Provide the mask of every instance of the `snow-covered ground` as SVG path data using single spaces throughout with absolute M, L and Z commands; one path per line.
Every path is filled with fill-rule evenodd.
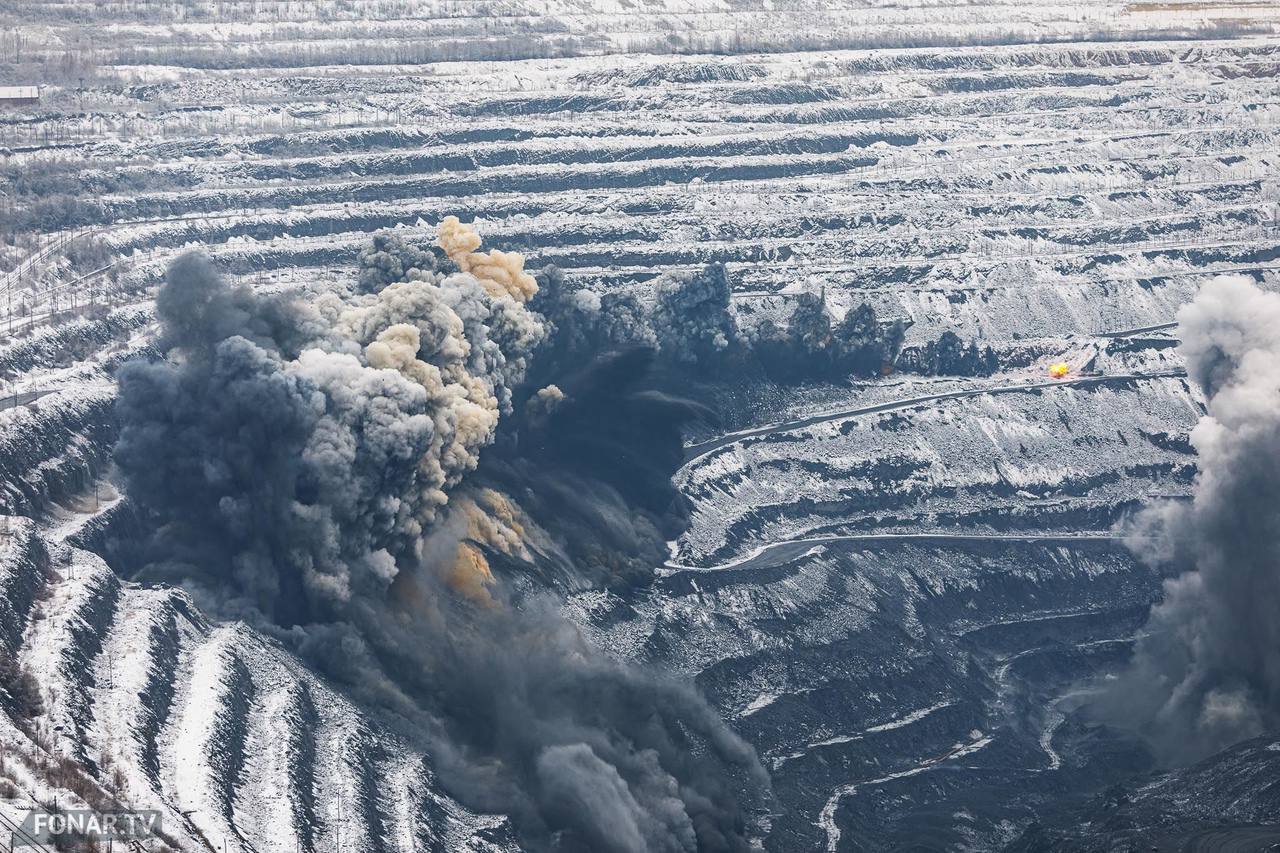
M 0 813 L 20 823 L 26 809 L 57 801 L 65 808 L 101 805 L 68 785 L 46 782 L 48 764 L 66 755 L 92 771 L 94 796 L 114 799 L 136 809 L 159 809 L 167 842 L 188 850 L 226 845 L 226 850 L 373 849 L 408 851 L 427 849 L 500 850 L 475 834 L 501 824 L 494 818 L 473 816 L 437 792 L 422 746 L 399 738 L 308 671 L 279 645 L 240 623 L 209 624 L 190 597 L 177 589 L 122 583 L 95 554 L 70 546 L 60 536 L 72 527 L 65 511 L 43 529 L 23 519 L 0 519 L 10 533 L 0 536 L 0 587 L 11 610 L 5 620 L 23 630 L 16 646 L 0 649 L 36 678 L 45 707 L 34 720 L 0 715 L 0 751 L 5 757 L 3 775 L 18 783 L 20 798 L 0 804 Z M 82 513 L 86 518 L 109 507 L 101 504 Z
M 391 227 L 423 235 L 449 213 L 477 221 L 488 243 L 561 266 L 574 281 L 603 292 L 718 260 L 726 265 L 741 326 L 786 316 L 799 293 L 822 291 L 836 315 L 862 303 L 909 322 L 908 347 L 950 331 L 996 349 L 1002 363 L 994 376 L 895 376 L 773 391 L 734 412 L 732 440 L 698 451 L 677 478 L 694 516 L 655 587 L 634 601 L 599 589 L 571 597 L 565 608 L 610 653 L 694 678 L 774 768 L 778 807 L 765 848 L 783 851 L 939 843 L 982 851 L 1014 839 L 1065 784 L 1100 785 L 1110 778 L 1062 699 L 1064 684 L 1120 654 L 1160 581 L 1109 544 L 1110 525 L 1142 499 L 1185 495 L 1195 461 L 1184 438 L 1202 405 L 1174 350 L 1174 315 L 1207 276 L 1230 270 L 1280 288 L 1280 11 L 1269 3 L 823 2 L 816 0 L 352 0 L 342 3 L 203 0 L 168 4 L 50 0 L 5 19 L 4 72 L 43 85 L 40 105 L 0 111 L 6 244 L 0 255 L 0 423 L 0 549 L 0 648 L 34 673 L 46 707 L 33 721 L 0 714 L 1 771 L 20 791 L 0 812 L 15 821 L 29 804 L 79 796 L 48 781 L 48 763 L 60 755 L 81 763 L 99 792 L 159 810 L 177 846 L 234 850 L 504 850 L 509 841 L 503 817 L 471 815 L 435 788 L 425 748 L 308 671 L 270 639 L 240 624 L 210 624 L 187 592 L 120 581 L 93 551 L 128 505 L 109 485 L 114 367 L 150 345 L 153 287 L 172 256 L 201 247 L 254 287 L 281 290 L 348 275 L 371 232 Z M 1065 360 L 1070 381 L 1046 386 L 1046 369 Z M 923 530 L 939 538 L 873 538 Z

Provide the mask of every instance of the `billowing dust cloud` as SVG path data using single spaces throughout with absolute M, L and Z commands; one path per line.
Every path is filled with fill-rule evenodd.
M 1204 389 L 1208 410 L 1191 433 L 1199 468 L 1192 502 L 1160 504 L 1141 513 L 1132 531 L 1132 546 L 1142 555 L 1169 566 L 1173 574 L 1139 639 L 1130 668 L 1106 688 L 1102 704 L 1106 716 L 1146 734 L 1164 761 L 1179 762 L 1202 758 L 1238 741 L 1280 727 L 1280 529 L 1280 295 L 1263 292 L 1246 276 L 1220 276 L 1205 284 L 1194 301 L 1178 312 L 1181 346 L 1191 377 Z
M 173 263 L 157 301 L 163 359 L 127 364 L 119 373 L 120 436 L 115 455 L 131 497 L 152 530 L 135 559 L 140 576 L 181 582 L 218 616 L 244 618 L 277 636 L 358 695 L 408 718 L 423 735 L 444 786 L 471 808 L 511 814 L 523 845 L 532 850 L 673 851 L 748 850 L 746 811 L 769 787 L 755 755 L 692 690 L 656 675 L 617 664 L 593 649 L 557 611 L 559 586 L 613 581 L 660 558 L 663 539 L 682 518 L 669 478 L 681 458 L 681 425 L 707 412 L 645 385 L 652 354 L 637 350 L 603 356 L 564 373 L 550 356 L 555 325 L 532 307 L 538 285 L 516 253 L 480 253 L 476 231 L 451 218 L 440 225 L 438 251 L 383 234 L 361 256 L 361 272 L 350 288 L 308 294 L 310 302 L 262 296 L 227 284 L 206 258 L 190 254 Z M 697 319 L 696 335 L 710 348 L 720 344 Z
M 524 271 L 524 259 L 519 253 L 506 253 L 492 248 L 488 254 L 476 252 L 481 243 L 481 238 L 473 227 L 460 223 L 456 216 L 448 216 L 440 224 L 438 241 L 445 253 L 463 272 L 471 274 L 481 282 L 493 298 L 508 296 L 521 302 L 528 301 L 538 290 L 534 277 Z

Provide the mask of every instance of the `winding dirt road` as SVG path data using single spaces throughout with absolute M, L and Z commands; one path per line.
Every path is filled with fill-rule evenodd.
M 745 440 L 803 428 L 823 423 L 865 415 L 911 408 L 919 405 L 946 400 L 968 398 L 991 394 L 1019 393 L 1057 387 L 1086 387 L 1160 378 L 1183 377 L 1187 374 L 1182 368 L 1155 371 L 1118 374 L 1082 376 L 1059 380 L 1036 381 L 957 390 L 890 401 L 864 406 L 836 409 L 800 418 L 729 433 L 703 442 L 687 446 L 683 471 L 692 463 L 719 449 Z

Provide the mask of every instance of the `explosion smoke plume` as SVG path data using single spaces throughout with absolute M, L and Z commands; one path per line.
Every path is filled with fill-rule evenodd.
M 1280 295 L 1263 292 L 1246 276 L 1220 276 L 1206 283 L 1194 301 L 1178 312 L 1181 346 L 1191 377 L 1203 387 L 1208 410 L 1190 435 L 1200 459 L 1193 502 L 1157 505 L 1140 514 L 1133 528 L 1132 546 L 1143 556 L 1170 564 L 1176 575 L 1165 583 L 1164 600 L 1153 609 L 1128 670 L 1106 690 L 1102 705 L 1106 716 L 1146 733 L 1164 760 L 1178 762 L 1205 757 L 1235 742 L 1280 727 L 1280 533 Z
M 141 575 L 182 581 L 216 614 L 245 618 L 278 636 L 363 697 L 406 716 L 425 734 L 445 786 L 469 806 L 512 815 L 523 844 L 533 850 L 674 851 L 747 850 L 741 799 L 768 786 L 755 754 L 691 690 L 616 663 L 587 645 L 544 592 L 516 597 L 494 566 L 549 562 L 581 584 L 623 565 L 653 567 L 672 522 L 670 474 L 681 458 L 680 424 L 704 411 L 644 387 L 649 355 L 616 355 L 538 391 L 523 386 L 550 327 L 526 302 L 537 291 L 518 254 L 479 254 L 475 231 L 448 219 L 440 229 L 440 246 L 463 271 L 445 276 L 431 251 L 389 237 L 375 242 L 350 293 L 319 293 L 310 306 L 227 286 L 207 259 L 191 254 L 173 263 L 157 301 L 163 361 L 127 364 L 119 373 L 120 438 L 115 453 L 132 500 L 150 517 L 155 532 L 144 546 Z

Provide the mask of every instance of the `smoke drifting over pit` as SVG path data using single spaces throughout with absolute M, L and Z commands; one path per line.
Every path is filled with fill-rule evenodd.
M 1191 433 L 1199 468 L 1193 502 L 1154 506 L 1137 517 L 1130 542 L 1140 555 L 1169 566 L 1175 575 L 1165 583 L 1164 600 L 1153 609 L 1128 670 L 1105 688 L 1100 708 L 1108 719 L 1133 727 L 1148 736 L 1161 759 L 1174 763 L 1200 759 L 1238 741 L 1280 728 L 1280 537 L 1280 295 L 1263 292 L 1246 276 L 1220 276 L 1206 283 L 1194 301 L 1178 312 L 1181 346 L 1191 377 L 1203 387 L 1208 411 Z
M 348 303 L 329 293 L 310 305 L 267 298 L 224 284 L 207 259 L 188 255 L 174 264 L 156 304 L 168 361 L 129 365 L 119 373 L 121 436 L 115 453 L 133 496 L 160 521 L 153 569 L 211 581 L 223 595 L 232 580 L 236 604 L 285 624 L 326 615 L 354 595 L 383 594 L 404 562 L 417 560 L 424 535 L 439 521 L 451 491 L 478 464 L 480 449 L 491 442 L 529 355 L 544 334 L 540 319 L 510 297 L 492 297 L 475 277 L 459 274 L 443 277 L 413 269 L 410 278 Z
M 748 849 L 745 812 L 769 787 L 755 755 L 691 689 L 605 658 L 559 615 L 549 579 L 572 584 L 621 582 L 651 570 L 683 516 L 668 478 L 681 459 L 681 424 L 709 414 L 699 406 L 655 392 L 646 382 L 653 355 L 626 349 L 564 371 L 556 359 L 555 325 L 529 305 L 537 286 L 515 254 L 479 254 L 475 232 L 450 218 L 440 227 L 441 254 L 385 236 L 363 255 L 361 274 L 350 290 L 320 293 L 307 304 L 228 286 L 205 257 L 189 255 L 173 263 L 157 302 L 164 360 L 126 365 L 119 373 L 120 439 L 115 453 L 131 498 L 148 515 L 153 532 L 137 560 L 141 576 L 182 582 L 214 613 L 246 619 L 279 637 L 363 698 L 397 712 L 423 733 L 445 788 L 474 809 L 510 814 L 528 850 L 731 851 Z M 720 342 L 696 322 L 688 328 L 714 350 Z

